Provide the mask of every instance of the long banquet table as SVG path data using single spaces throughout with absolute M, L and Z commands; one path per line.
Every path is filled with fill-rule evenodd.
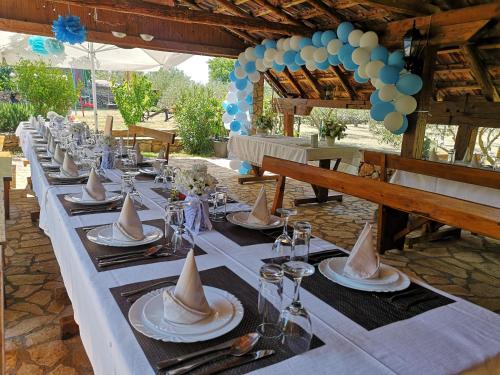
M 306 290 L 301 291 L 301 299 L 311 313 L 315 335 L 326 344 L 306 353 L 255 371 L 260 374 L 302 374 L 306 373 L 333 374 L 453 374 L 500 355 L 500 317 L 492 312 L 459 298 L 446 294 L 420 282 L 414 282 L 452 299 L 452 303 L 426 311 L 411 318 L 368 330 L 355 322 Z M 84 346 L 96 374 L 155 374 L 127 321 L 110 292 L 110 288 L 179 274 L 183 265 L 183 260 L 153 263 L 98 272 L 76 232 L 76 228 L 113 222 L 119 216 L 117 212 L 71 216 L 67 215 L 57 195 L 81 191 L 81 185 L 53 186 L 49 184 L 32 148 L 31 132 L 20 129 L 19 134 L 24 153 L 30 162 L 33 186 L 40 205 L 40 226 L 50 238 L 74 312 Z M 271 257 L 270 244 L 240 246 L 216 230 L 197 235 L 196 243 L 207 253 L 196 257 L 199 270 L 206 270 L 224 265 L 253 287 L 258 288 L 257 274 L 263 259 Z M 165 199 L 154 191 L 152 182 L 137 182 L 138 188 L 143 197 L 143 202 L 147 209 L 138 212 L 142 220 L 161 219 Z M 107 189 L 119 188 L 120 170 L 110 170 L 105 174 L 113 182 L 106 184 Z M 317 238 L 313 238 L 310 252 L 330 249 L 336 246 Z M 291 301 L 292 283 L 285 279 L 285 303 Z M 357 313 L 363 315 L 361 308 Z

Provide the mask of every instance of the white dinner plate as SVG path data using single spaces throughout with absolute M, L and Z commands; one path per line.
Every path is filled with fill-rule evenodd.
M 51 178 L 62 180 L 80 180 L 85 178 L 89 176 L 88 172 L 77 172 L 80 174 L 77 176 L 68 176 L 61 173 L 63 172 L 53 172 L 55 173 L 50 173 L 47 175 Z
M 267 225 L 256 224 L 247 222 L 248 217 L 251 212 L 235 212 L 227 214 L 227 220 L 233 224 L 244 227 L 250 229 L 258 230 L 262 230 L 278 228 L 283 226 L 283 220 L 277 216 L 271 215 L 271 223 Z
M 163 317 L 163 302 L 162 293 L 166 289 L 175 287 L 171 286 L 152 291 L 142 296 L 131 306 L 128 316 L 130 322 L 135 329 L 148 337 L 159 340 L 169 342 L 184 342 L 182 343 L 205 341 L 221 336 L 236 328 L 243 318 L 244 312 L 242 304 L 235 296 L 228 292 L 217 288 L 206 286 L 203 287 L 208 302 L 213 311 L 210 316 L 194 324 L 180 324 L 170 322 Z
M 135 240 L 125 241 L 113 239 L 113 224 L 106 224 L 108 225 L 101 226 L 94 228 L 87 233 L 88 240 L 97 244 L 106 246 L 123 247 L 133 247 L 148 244 L 157 241 L 163 237 L 163 231 L 159 228 L 149 225 L 143 225 L 144 239 L 139 241 Z
M 335 273 L 330 270 L 329 263 L 332 259 L 333 258 L 326 259 L 321 262 L 318 267 L 319 271 L 328 279 L 337 283 L 338 284 L 348 288 L 364 291 L 377 292 L 391 292 L 403 290 L 407 288 L 410 284 L 410 280 L 407 275 L 397 270 L 399 277 L 397 281 L 385 285 L 367 284 L 356 282 L 350 279 L 345 280 L 338 277 Z
M 150 175 L 157 175 L 157 172 L 153 169 L 155 168 L 139 168 L 139 172 L 143 174 Z
M 123 197 L 120 193 L 106 192 L 106 197 L 103 201 L 91 200 L 82 200 L 82 193 L 81 193 L 70 194 L 64 195 L 64 199 L 69 202 L 81 205 L 85 205 L 89 206 L 96 205 L 102 205 L 118 201 Z
M 331 271 L 336 274 L 337 277 L 347 283 L 351 281 L 357 282 L 362 284 L 371 285 L 385 285 L 390 284 L 395 282 L 399 279 L 399 275 L 398 270 L 392 267 L 381 263 L 379 270 L 379 274 L 377 278 L 367 279 L 355 279 L 348 275 L 344 274 L 344 268 L 348 258 L 346 257 L 336 257 L 338 258 L 333 258 L 329 261 L 328 265 Z
M 41 165 L 42 167 L 47 168 L 60 168 L 61 166 L 62 165 L 56 162 L 42 162 Z

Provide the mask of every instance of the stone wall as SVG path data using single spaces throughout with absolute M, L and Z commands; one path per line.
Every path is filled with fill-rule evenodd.
M 15 134 L 11 133 L 1 133 L 0 135 L 6 136 L 5 137 L 3 148 L 4 151 L 11 151 L 15 149 L 19 148 L 19 140 L 17 136 Z
M 151 152 L 158 153 L 164 146 L 163 142 L 155 139 L 138 137 L 137 141 L 142 152 Z M 174 144 L 170 148 L 170 153 L 174 153 L 182 151 L 182 140 L 177 138 L 176 137 Z M 124 139 L 125 144 L 127 139 Z

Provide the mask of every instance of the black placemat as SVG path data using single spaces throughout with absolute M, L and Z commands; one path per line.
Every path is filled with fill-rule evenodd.
M 165 187 L 158 187 L 154 188 L 151 188 L 151 190 L 161 196 L 166 199 L 171 198 L 171 190 Z M 228 196 L 226 204 L 239 203 L 236 200 Z M 210 205 L 212 205 L 211 202 Z
M 167 359 L 200 350 L 209 346 L 213 346 L 254 331 L 260 322 L 257 307 L 258 292 L 242 279 L 226 267 L 223 266 L 199 272 L 204 285 L 220 288 L 233 294 L 240 300 L 244 308 L 244 314 L 242 322 L 232 331 L 218 338 L 200 343 L 170 343 L 152 339 L 145 336 L 138 332 L 132 327 L 131 328 L 138 342 L 152 367 L 155 368 L 158 361 Z M 267 342 L 259 342 L 253 350 L 268 349 L 276 350 L 275 354 L 267 358 L 225 371 L 220 373 L 237 375 L 257 370 L 293 357 L 293 353 L 275 341 L 273 346 L 268 340 Z M 120 292 L 148 285 L 161 280 L 176 280 L 178 276 L 159 279 L 117 287 L 109 289 L 125 317 L 128 321 L 128 312 L 131 305 L 125 298 L 120 296 Z M 325 344 L 314 335 L 311 345 L 312 350 Z M 196 374 L 208 369 L 211 365 L 207 365 L 189 373 Z M 218 360 L 217 364 L 224 363 Z
M 333 257 L 344 257 L 348 255 L 340 250 L 330 250 L 310 255 L 308 262 L 315 265 L 316 271 L 314 275 L 303 278 L 301 286 L 306 290 L 367 330 L 372 330 L 399 321 L 411 318 L 425 312 L 455 302 L 450 299 L 429 289 L 412 282 L 408 288 L 402 291 L 383 293 L 368 292 L 347 288 L 331 281 L 321 274 L 317 266 L 322 260 Z M 263 259 L 265 263 L 275 262 L 280 263 L 283 258 Z
M 213 228 L 223 235 L 239 245 L 240 246 L 246 246 L 269 243 L 273 243 L 283 230 L 282 228 L 278 228 L 269 230 L 254 230 L 242 227 L 231 223 L 227 221 L 222 222 L 212 222 Z M 290 236 L 293 234 L 293 229 L 289 227 L 288 232 Z
M 75 228 L 76 231 L 97 271 L 99 272 L 116 269 L 140 265 L 152 263 L 173 261 L 185 258 L 187 254 L 180 253 L 176 253 L 176 255 L 169 257 L 147 258 L 133 262 L 129 262 L 122 264 L 118 264 L 102 268 L 98 266 L 97 256 L 120 253 L 127 251 L 127 248 L 121 247 L 104 246 L 96 244 L 88 240 L 86 236 L 87 232 L 93 227 L 85 227 L 83 228 Z M 165 225 L 163 219 L 154 219 L 156 220 L 143 221 L 143 224 L 151 225 L 159 228 L 163 230 Z M 163 238 L 155 242 L 145 245 L 129 248 L 132 250 L 146 249 L 152 246 L 163 243 L 164 239 Z M 195 246 L 194 251 L 195 256 L 207 254 L 207 253 L 197 246 Z
M 89 206 L 79 205 L 65 200 L 63 197 L 69 193 L 64 193 L 56 195 L 58 198 L 66 212 L 70 216 L 75 216 L 93 214 L 93 212 L 90 212 L 93 208 L 98 210 L 103 209 L 107 207 L 113 207 L 113 209 L 108 212 L 119 212 L 121 209 L 123 203 L 121 199 L 117 204 L 108 204 L 96 206 Z M 134 206 L 137 211 L 145 210 L 149 208 L 141 203 L 134 200 Z M 71 210 L 73 209 L 89 209 L 89 212 L 82 213 L 72 213 Z M 120 191 L 110 191 L 116 193 L 120 193 Z M 102 211 L 97 213 L 103 213 Z
M 85 178 L 81 180 L 76 181 L 68 180 L 62 180 L 56 179 L 49 177 L 49 173 L 55 173 L 53 172 L 46 172 L 45 175 L 50 185 L 82 185 L 87 183 L 88 177 Z M 109 183 L 113 182 L 113 181 L 106 177 L 101 177 L 101 182 L 104 183 Z

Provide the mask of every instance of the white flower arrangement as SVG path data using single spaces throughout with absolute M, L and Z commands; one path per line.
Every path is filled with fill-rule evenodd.
M 49 111 L 47 114 L 47 119 L 48 117 L 49 121 L 51 121 L 58 116 L 60 115 L 58 114 L 57 113 L 53 111 Z
M 86 125 L 85 123 L 81 122 L 70 123 L 69 132 L 72 134 L 79 134 L 85 131 Z
M 211 175 L 207 173 L 207 167 L 201 164 L 197 164 L 193 166 L 191 170 L 182 170 L 178 172 L 175 178 L 175 186 L 177 190 L 187 195 L 195 195 L 199 196 L 213 192 L 218 181 Z

